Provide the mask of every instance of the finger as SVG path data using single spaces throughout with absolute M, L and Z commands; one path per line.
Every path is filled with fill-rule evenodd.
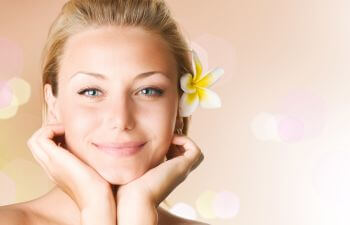
M 171 144 L 168 151 L 166 155 L 167 160 L 183 155 L 185 151 L 182 147 L 177 145 Z
M 43 132 L 40 133 L 39 137 L 52 140 L 64 134 L 64 128 L 63 124 L 50 124 L 43 128 Z
M 169 195 L 173 189 L 186 179 L 188 175 L 194 168 L 198 166 L 202 159 L 202 153 L 198 147 L 190 138 L 183 136 L 175 135 L 172 141 L 173 146 L 169 147 L 171 148 L 169 154 L 174 154 L 174 151 L 183 151 L 182 155 L 173 158 L 166 161 L 162 163 L 156 167 L 148 171 L 141 179 L 145 179 L 145 183 L 151 191 L 156 202 L 159 203 Z M 181 150 L 174 150 L 175 146 L 183 149 Z M 152 180 L 154 182 L 148 182 L 148 180 Z
M 48 157 L 45 152 L 41 149 L 41 147 L 34 143 L 34 144 L 31 145 L 27 147 L 29 147 L 34 158 L 44 170 L 47 175 L 48 175 L 49 179 L 55 183 L 57 182 L 53 179 L 53 178 L 49 169 L 47 165 L 48 161 Z
M 190 160 L 190 161 L 195 162 L 203 155 L 199 147 L 195 144 L 193 140 L 187 136 L 181 135 L 177 135 L 175 134 L 173 138 L 172 143 L 179 146 L 183 148 L 184 152 L 183 155 Z
M 58 126 L 56 125 L 57 126 L 51 125 L 45 125 L 47 126 L 43 126 L 34 133 L 28 141 L 27 144 L 30 145 L 34 142 L 37 142 L 39 138 L 43 135 L 43 133 L 47 132 L 52 128 L 54 128 Z M 59 135 L 59 132 L 58 133 Z
M 70 161 L 74 160 L 74 159 L 70 153 L 69 155 L 69 151 L 65 149 L 58 144 L 57 144 L 52 140 L 57 134 L 61 134 L 59 131 L 55 130 L 58 127 L 49 127 L 43 131 L 37 139 L 36 142 L 45 152 L 47 155 L 50 161 L 50 166 L 59 166 L 59 164 L 63 162 L 68 166 Z M 74 172 L 76 171 L 71 171 Z
M 72 161 L 66 153 L 66 149 L 59 147 L 52 139 L 64 133 L 64 127 L 60 124 L 50 124 L 41 128 L 41 131 L 36 135 L 34 143 L 44 152 L 47 157 L 45 167 L 49 173 L 48 175 L 52 177 L 56 177 L 59 179 L 56 169 L 60 166 L 62 166 L 60 162 L 64 162 L 68 164 L 69 160 Z M 77 172 L 76 168 L 72 173 Z
M 49 125 L 45 127 L 43 127 L 41 132 L 38 135 L 36 139 L 35 139 L 37 144 L 41 146 L 42 148 L 47 154 L 50 159 L 55 156 L 54 154 L 56 153 L 55 148 L 58 148 L 62 150 L 66 150 L 56 144 L 53 140 L 56 136 L 64 134 L 64 129 L 63 125 L 59 124 L 52 124 L 54 125 Z
M 43 128 L 42 127 L 40 128 L 36 131 L 34 132 L 32 136 L 28 139 L 27 144 L 28 146 L 32 144 L 34 141 L 35 143 L 39 135 L 43 132 Z
M 181 135 L 175 135 L 173 139 L 172 143 L 177 144 L 177 149 L 179 150 L 173 150 L 172 156 L 173 155 L 182 155 L 189 159 L 188 164 L 188 173 L 192 172 L 192 171 L 198 167 L 203 160 L 204 156 L 199 147 L 195 144 L 193 140 L 187 136 Z
M 38 157 L 42 160 L 48 160 L 48 157 L 46 153 L 40 149 L 38 145 L 37 140 L 38 134 L 39 136 L 42 131 L 41 127 L 40 129 L 35 132 L 29 139 L 27 142 L 27 145 L 33 155 L 33 156 Z
M 56 124 L 47 127 L 40 135 L 37 140 L 38 145 L 40 145 L 42 149 L 44 149 L 50 159 L 50 163 L 49 165 L 55 173 L 56 168 L 63 166 L 69 170 L 70 176 L 75 177 L 79 177 L 80 180 L 85 180 L 85 181 L 89 180 L 95 176 L 96 172 L 82 161 L 79 159 L 68 150 L 56 144 L 52 139 L 58 135 L 62 135 L 64 132 L 64 127 L 60 124 Z
M 196 169 L 200 164 L 200 162 L 201 164 L 204 159 L 205 158 L 203 154 L 201 154 L 198 160 L 195 162 L 190 170 L 191 173 L 194 169 Z

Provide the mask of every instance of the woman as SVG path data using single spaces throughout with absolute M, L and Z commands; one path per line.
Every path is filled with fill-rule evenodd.
M 107 225 L 204 224 L 199 222 L 178 217 L 159 207 L 160 203 L 185 179 L 187 175 L 201 163 L 203 156 L 197 145 L 186 136 L 189 122 L 188 117 L 181 117 L 179 113 L 179 98 L 183 92 L 180 87 L 180 75 L 192 72 L 190 52 L 164 2 L 160 0 L 71 0 L 65 4 L 50 30 L 43 56 L 43 66 L 44 118 L 42 127 L 29 139 L 28 146 L 37 162 L 43 167 L 50 178 L 56 185 L 52 190 L 40 198 L 31 201 L 0 207 L 0 225 L 21 224 L 94 225 L 98 224 Z

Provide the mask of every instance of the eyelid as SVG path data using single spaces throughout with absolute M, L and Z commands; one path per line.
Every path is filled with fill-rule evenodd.
M 80 95 L 87 97 L 93 98 L 100 97 L 103 93 L 102 89 L 98 87 L 94 86 L 87 86 L 85 87 L 80 89 L 77 93 Z M 102 94 L 98 96 L 89 96 L 84 94 L 84 92 L 88 91 L 91 90 L 95 90 L 101 92 Z
M 145 86 L 147 87 L 142 87 L 139 89 L 138 89 L 136 93 L 140 93 L 138 92 L 148 89 L 153 90 L 158 94 L 152 95 L 143 95 L 149 98 L 154 98 L 163 96 L 165 91 L 164 89 L 152 86 Z
M 91 98 L 97 98 L 102 96 L 104 91 L 100 88 L 95 86 L 86 86 L 86 87 L 79 89 L 78 94 L 84 97 Z M 164 95 L 165 90 L 161 88 L 153 86 L 145 86 L 140 88 L 136 91 L 136 95 L 137 94 L 142 91 L 147 89 L 152 90 L 156 92 L 156 94 L 152 95 L 140 94 L 148 98 L 153 98 L 160 97 Z M 101 93 L 100 95 L 96 96 L 89 95 L 83 94 L 86 92 L 92 90 L 97 91 Z

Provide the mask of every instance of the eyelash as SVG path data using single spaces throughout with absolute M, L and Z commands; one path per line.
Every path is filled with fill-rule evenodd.
M 153 95 L 144 95 L 148 98 L 153 98 L 162 96 L 164 92 L 164 90 L 157 88 L 147 87 L 142 89 L 138 92 L 145 90 L 152 90 L 157 93 Z M 86 87 L 79 91 L 78 92 L 79 95 L 82 95 L 89 98 L 95 98 L 100 96 L 93 96 L 85 95 L 86 92 L 91 91 L 97 91 L 101 92 L 101 90 L 97 88 L 91 87 Z

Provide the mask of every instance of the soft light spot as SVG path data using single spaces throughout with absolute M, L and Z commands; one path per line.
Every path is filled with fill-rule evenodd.
M 4 165 L 2 171 L 12 178 L 15 182 L 17 186 L 16 198 L 16 202 L 26 201 L 40 196 L 46 193 L 49 189 L 53 187 L 54 185 L 47 176 L 45 171 L 38 164 L 28 160 L 18 158 L 11 161 Z M 13 149 L 13 151 L 18 151 L 20 150 Z
M 339 210 L 344 210 L 348 211 L 350 204 L 350 152 L 342 151 L 343 152 L 337 151 L 339 152 L 331 152 L 327 153 L 321 157 L 314 168 L 313 175 L 313 181 L 316 192 L 317 191 L 325 206 L 334 208 L 335 206 Z
M 199 197 L 196 202 L 196 208 L 201 217 L 207 219 L 211 219 L 215 218 L 215 213 L 213 209 L 213 203 L 216 196 L 216 193 L 212 191 L 204 191 Z
M 322 97 L 312 93 L 306 90 L 294 90 L 294 91 L 285 96 L 281 99 L 281 103 L 278 105 L 276 110 L 278 113 L 283 115 L 284 120 L 281 120 L 281 124 L 279 126 L 280 135 L 283 140 L 288 141 L 296 141 L 308 139 L 316 137 L 323 133 L 326 121 L 326 111 L 327 113 L 326 103 Z
M 21 47 L 15 42 L 6 38 L 2 37 L 0 37 L 0 77 L 3 79 L 7 80 L 13 77 L 14 76 L 18 76 L 22 73 L 23 61 L 23 51 Z
M 11 87 L 6 83 L 8 82 L 2 81 L 0 79 L 0 109 L 1 109 L 10 105 L 12 100 L 12 92 Z
M 238 214 L 240 206 L 240 201 L 238 197 L 234 193 L 227 191 L 222 191 L 224 192 L 219 192 L 216 196 L 213 203 L 213 207 L 215 214 L 218 218 L 224 219 L 228 219 L 232 218 Z
M 13 94 L 11 103 L 7 107 L 1 108 L 0 109 L 0 119 L 8 119 L 15 116 L 17 112 L 18 108 L 18 101 L 16 96 L 14 95 Z
M 191 45 L 195 47 L 199 46 L 207 52 L 208 58 L 208 69 L 214 69 L 215 67 L 219 67 L 223 68 L 225 72 L 223 76 L 221 77 L 219 82 L 215 83 L 215 87 L 225 86 L 230 85 L 232 79 L 237 73 L 237 59 L 236 50 L 231 42 L 220 36 L 207 33 L 205 33 L 195 38 Z M 207 70 L 204 71 L 207 72 Z
M 0 172 L 0 205 L 6 205 L 14 203 L 16 199 L 16 183 L 6 174 L 1 171 Z
M 256 138 L 263 141 L 274 140 L 279 140 L 278 133 L 278 124 L 276 119 L 275 116 L 269 113 L 264 112 L 259 114 L 255 117 L 251 123 L 251 129 Z
M 280 137 L 283 141 L 290 142 L 294 142 L 298 141 L 302 139 L 304 134 L 304 125 L 303 121 L 302 121 L 297 118 L 289 116 L 287 116 L 279 120 L 278 125 L 278 129 Z
M 31 94 L 31 88 L 29 84 L 24 80 L 20 78 L 16 77 L 8 81 L 8 85 L 12 88 L 13 93 L 16 95 L 18 102 L 19 105 L 21 105 L 27 102 Z
M 204 74 L 207 73 L 210 68 L 209 69 L 208 62 L 208 52 L 201 46 L 195 42 L 191 42 L 191 47 L 197 54 L 201 62 L 203 71 Z M 193 71 L 195 72 L 195 70 L 193 67 Z
M 192 220 L 193 220 L 197 219 L 197 215 L 195 209 L 191 206 L 185 203 L 180 202 L 180 203 L 175 204 L 170 210 L 171 213 L 177 215 L 177 216 Z

